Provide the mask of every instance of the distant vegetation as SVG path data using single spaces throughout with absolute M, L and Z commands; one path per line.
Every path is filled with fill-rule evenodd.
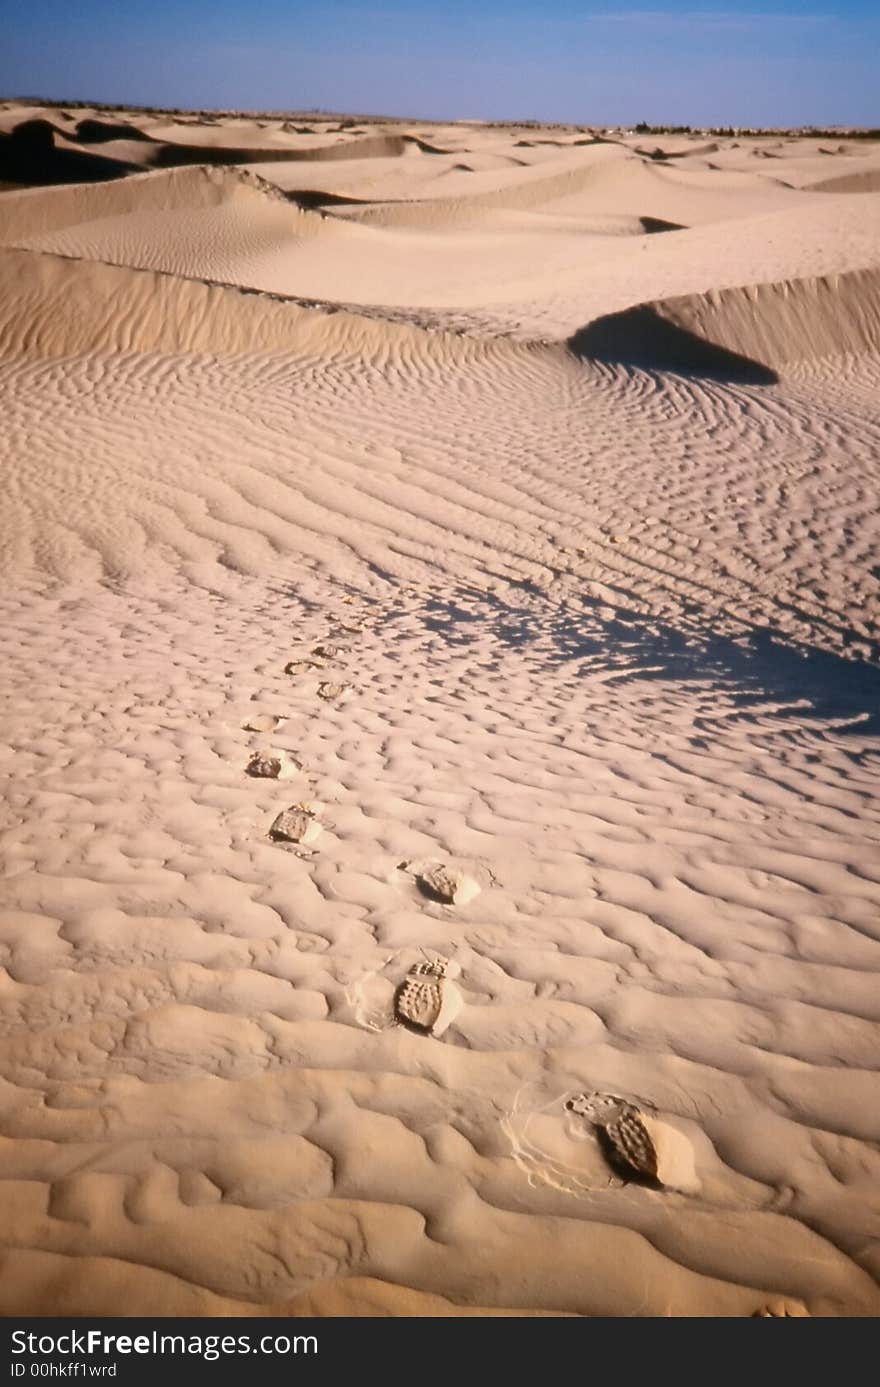
M 783 128 L 757 127 L 693 127 L 689 125 L 652 125 L 645 122 L 640 122 L 632 128 L 636 134 L 667 135 L 710 135 L 718 137 L 733 137 L 790 136 L 831 139 L 835 138 L 880 140 L 880 128 L 824 127 L 787 127 Z

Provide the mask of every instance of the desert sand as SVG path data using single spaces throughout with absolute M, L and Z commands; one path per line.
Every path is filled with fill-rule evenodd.
M 604 130 L 77 110 L 0 105 L 0 342 L 3 688 L 0 952 L 0 1313 L 14 1314 L 755 1316 L 874 1316 L 880 1311 L 880 602 L 880 144 L 853 138 L 656 136 Z

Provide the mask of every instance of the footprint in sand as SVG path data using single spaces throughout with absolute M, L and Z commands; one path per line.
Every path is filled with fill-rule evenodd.
M 444 863 L 428 863 L 402 862 L 397 869 L 413 877 L 420 892 L 431 901 L 442 904 L 461 906 L 467 904 L 480 893 L 481 887 L 474 879 Z
M 258 750 L 252 753 L 245 767 L 246 774 L 254 778 L 287 779 L 297 774 L 302 768 L 300 763 L 288 752 L 283 750 L 275 751 Z
M 461 992 L 452 979 L 460 974 L 460 964 L 437 955 L 415 965 L 396 991 L 394 1000 L 395 1016 L 400 1024 L 435 1037 L 441 1036 L 459 1013 L 464 1003 Z
M 288 675 L 296 675 L 326 668 L 326 661 L 322 659 L 306 658 L 299 658 L 288 662 L 284 668 L 284 672 Z
M 564 1192 L 576 1195 L 607 1188 L 617 1174 L 626 1184 L 634 1182 L 684 1193 L 697 1193 L 701 1185 L 696 1173 L 693 1146 L 683 1133 L 648 1110 L 648 1106 L 609 1092 L 570 1094 L 561 1101 L 558 1097 L 533 1106 L 526 1094 L 519 1095 L 503 1124 L 512 1145 L 514 1158 L 532 1185 L 538 1180 Z
M 243 730 L 258 733 L 269 733 L 277 730 L 284 724 L 285 720 L 283 716 L 268 714 L 255 714 L 242 724 Z
M 608 1166 L 625 1180 L 694 1193 L 698 1188 L 693 1147 L 684 1134 L 660 1119 L 652 1112 L 618 1095 L 602 1092 L 588 1092 L 571 1096 L 565 1102 L 565 1110 L 591 1125 Z
M 360 977 L 349 991 L 348 1000 L 358 1024 L 372 1031 L 381 1032 L 398 1025 L 420 1034 L 438 1038 L 446 1032 L 464 1006 L 464 998 L 454 979 L 461 974 L 461 965 L 456 961 L 422 950 L 423 958 L 413 963 L 401 981 L 399 965 L 402 951 L 394 952 L 377 968 Z
M 598 1127 L 597 1131 L 610 1166 L 627 1179 L 635 1179 L 651 1184 L 662 1184 L 658 1171 L 659 1157 L 649 1129 L 641 1113 L 636 1108 L 628 1108 L 614 1121 L 605 1126 Z
M 321 682 L 317 690 L 318 696 L 326 701 L 337 701 L 350 692 L 352 688 L 352 684 L 346 683 Z
M 315 842 L 324 829 L 317 816 L 317 807 L 298 804 L 287 808 L 278 814 L 269 829 L 269 836 L 273 841 L 308 846 Z

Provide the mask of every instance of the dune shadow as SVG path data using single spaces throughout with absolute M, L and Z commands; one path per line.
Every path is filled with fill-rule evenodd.
M 780 721 L 833 720 L 838 735 L 880 736 L 880 666 L 810 646 L 785 643 L 771 628 L 760 628 L 736 639 L 712 631 L 686 632 L 633 613 L 605 620 L 592 610 L 568 613 L 541 607 L 511 607 L 496 599 L 483 599 L 477 608 L 431 598 L 426 605 L 425 626 L 456 645 L 474 641 L 478 626 L 488 630 L 501 645 L 525 651 L 531 648 L 537 661 L 550 666 L 583 661 L 586 676 L 591 668 L 617 671 L 615 685 L 627 680 L 684 681 L 717 687 L 733 702 L 732 716 L 748 716 L 757 705 L 779 704 L 773 716 Z
M 158 168 L 184 167 L 195 165 L 207 165 L 211 166 L 264 163 L 292 162 L 306 157 L 301 151 L 255 147 L 222 146 L 170 142 L 156 142 L 151 164 Z
M 153 139 L 136 126 L 126 122 L 112 122 L 86 118 L 79 121 L 74 132 L 66 137 L 84 144 L 97 144 L 120 140 L 156 143 Z
M 285 199 L 303 210 L 314 210 L 326 207 L 345 206 L 370 206 L 372 200 L 328 192 L 317 189 L 302 189 L 282 192 Z
M 770 367 L 698 336 L 663 317 L 653 305 L 644 304 L 598 318 L 577 331 L 567 340 L 567 346 L 577 357 L 706 377 L 730 383 L 775 384 L 780 377 Z
M 651 216 L 643 215 L 639 217 L 639 221 L 645 234 L 654 234 L 671 231 L 688 230 L 686 225 Z
M 56 147 L 55 136 L 60 133 L 49 121 L 37 118 L 20 124 L 9 134 L 0 136 L 0 179 L 26 186 L 41 186 L 70 183 L 107 181 L 141 170 L 135 164 L 82 151 Z

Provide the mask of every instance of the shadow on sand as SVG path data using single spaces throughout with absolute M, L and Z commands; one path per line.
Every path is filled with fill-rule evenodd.
M 780 377 L 770 367 L 699 337 L 666 319 L 651 305 L 639 305 L 632 308 L 598 318 L 573 334 L 567 341 L 568 348 L 578 357 L 712 378 L 724 382 L 765 385 L 776 383 Z
M 693 681 L 719 688 L 746 717 L 755 705 L 781 704 L 775 715 L 783 723 L 790 719 L 833 720 L 838 734 L 866 737 L 880 735 L 880 666 L 811 647 L 781 642 L 771 629 L 762 628 L 736 639 L 710 631 L 687 634 L 649 618 L 627 613 L 625 617 L 603 620 L 593 611 L 567 613 L 548 609 L 507 607 L 499 601 L 482 601 L 479 610 L 431 599 L 425 608 L 425 626 L 452 643 L 468 643 L 475 638 L 477 623 L 490 632 L 501 645 L 524 650 L 532 646 L 537 661 L 554 666 L 569 661 L 592 661 L 605 670 L 616 669 L 624 680 L 629 670 L 633 679 Z
M 118 178 L 132 172 L 140 171 L 134 164 L 81 151 L 55 146 L 56 128 L 48 121 L 36 118 L 18 125 L 10 135 L 0 135 L 0 180 L 27 186 L 104 181 Z

